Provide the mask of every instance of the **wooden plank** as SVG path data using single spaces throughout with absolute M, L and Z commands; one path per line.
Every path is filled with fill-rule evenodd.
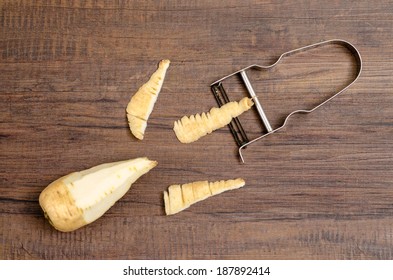
M 393 123 L 393 87 L 392 33 L 393 8 L 388 1 L 378 1 L 371 6 L 365 1 L 348 1 L 342 2 L 310 1 L 227 1 L 220 3 L 213 1 L 145 1 L 138 3 L 123 1 L 17 1 L 3 0 L 0 4 L 0 259 L 392 259 L 393 243 L 392 239 Z M 239 164 L 237 150 L 228 129 L 224 128 L 191 144 L 180 144 L 172 131 L 173 122 L 183 116 L 205 111 L 216 105 L 208 85 L 215 80 L 253 63 L 270 64 L 283 52 L 323 40 L 342 37 L 358 47 L 365 62 L 361 79 L 345 93 L 310 115 L 294 116 L 284 130 L 250 146 L 244 153 L 246 165 Z M 136 182 L 129 192 L 97 222 L 72 233 L 59 233 L 45 221 L 37 200 L 42 188 L 62 175 L 98 164 L 146 155 L 160 163 L 156 168 Z M 314 105 L 328 97 L 354 77 L 353 59 L 345 49 L 338 47 L 326 47 L 291 57 L 268 73 L 249 73 L 272 125 L 278 126 L 288 112 L 299 107 Z M 228 179 L 241 176 L 246 180 L 246 187 L 201 202 L 174 216 L 164 217 L 162 193 L 170 185 L 202 180 Z M 131 96 L 148 78 L 162 58 L 170 58 L 171 64 L 163 88 L 149 121 L 144 141 L 137 141 L 129 132 L 124 109 Z M 254 111 L 243 114 L 241 119 L 250 136 L 257 137 L 262 129 Z M 237 78 L 227 83 L 228 95 L 236 100 L 245 94 Z

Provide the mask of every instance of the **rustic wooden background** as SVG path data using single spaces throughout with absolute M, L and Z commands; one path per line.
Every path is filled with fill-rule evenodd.
M 0 7 L 0 259 L 393 259 L 393 1 L 146 1 L 56 0 L 24 1 L 2 0 Z M 213 81 L 250 64 L 271 64 L 282 52 L 332 38 L 346 39 L 358 47 L 363 57 L 364 67 L 361 77 L 349 90 L 312 114 L 293 117 L 284 130 L 250 146 L 244 153 L 246 164 L 240 165 L 234 141 L 226 127 L 194 143 L 186 145 L 178 142 L 172 130 L 173 122 L 182 116 L 204 111 L 216 105 L 208 85 Z M 55 231 L 44 218 L 37 200 L 44 187 L 60 176 L 99 164 L 147 155 L 160 163 L 156 168 L 136 182 L 130 191 L 98 221 L 75 232 L 63 233 Z M 250 73 L 250 77 L 273 125 L 278 126 L 289 111 L 318 104 L 355 77 L 354 59 L 343 47 L 327 46 L 285 60 L 270 72 Z M 204 180 L 228 179 L 241 176 L 247 181 L 244 188 L 208 199 L 176 215 L 168 217 L 164 215 L 162 193 L 170 184 Z M 145 141 L 138 141 L 129 133 L 124 110 L 131 96 L 148 78 L 163 57 L 172 60 L 164 86 L 149 121 Z M 258 136 L 262 130 L 253 110 L 241 116 L 251 138 Z M 237 78 L 226 84 L 229 97 L 236 99 L 245 94 Z

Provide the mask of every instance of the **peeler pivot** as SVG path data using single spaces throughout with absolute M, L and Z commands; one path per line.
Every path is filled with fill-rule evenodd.
M 244 162 L 244 158 L 242 154 L 242 149 L 255 142 L 273 133 L 278 131 L 284 127 L 291 116 L 297 113 L 311 113 L 331 100 L 349 88 L 360 76 L 362 69 L 362 60 L 359 52 L 354 45 L 344 40 L 338 39 L 333 39 L 331 40 L 323 41 L 286 52 L 280 55 L 276 62 L 270 65 L 264 66 L 254 64 L 226 76 L 212 83 L 211 88 L 219 106 L 221 106 L 230 101 L 226 93 L 222 84 L 223 81 L 235 75 L 240 75 L 249 95 L 254 101 L 255 107 L 261 120 L 268 132 L 252 140 L 248 140 L 247 136 L 238 118 L 236 118 L 228 125 L 232 133 L 239 148 L 239 155 L 243 164 Z M 285 57 L 298 53 L 310 50 L 319 47 L 329 44 L 333 44 L 340 45 L 348 49 L 355 58 L 356 59 L 357 67 L 356 77 L 347 85 L 339 91 L 313 108 L 296 110 L 287 115 L 282 125 L 277 128 L 273 129 L 270 124 L 267 117 L 246 73 L 246 70 L 250 69 L 263 70 L 269 70 L 275 66 Z

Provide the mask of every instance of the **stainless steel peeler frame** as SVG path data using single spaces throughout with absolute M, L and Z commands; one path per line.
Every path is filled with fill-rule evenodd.
M 280 55 L 276 62 L 270 65 L 265 66 L 254 64 L 226 76 L 212 83 L 211 88 L 214 95 L 219 106 L 221 106 L 229 101 L 229 99 L 222 84 L 223 81 L 235 75 L 240 75 L 249 94 L 253 100 L 257 111 L 267 131 L 268 132 L 254 139 L 249 140 L 238 118 L 234 118 L 230 124 L 228 125 L 232 134 L 234 137 L 236 142 L 239 147 L 239 155 L 243 164 L 245 162 L 242 153 L 242 149 L 255 142 L 269 135 L 278 131 L 284 127 L 291 116 L 297 113 L 310 113 L 314 111 L 342 93 L 350 87 L 360 76 L 362 69 L 362 59 L 360 54 L 356 47 L 347 41 L 339 39 L 333 39 L 331 40 L 323 41 L 286 52 Z M 313 108 L 308 110 L 302 109 L 291 112 L 285 119 L 283 123 L 280 127 L 273 129 L 270 124 L 268 119 L 246 73 L 246 70 L 252 69 L 261 70 L 268 70 L 276 66 L 283 58 L 315 48 L 330 44 L 334 44 L 343 46 L 349 50 L 356 59 L 357 65 L 357 74 L 353 81 L 332 96 Z

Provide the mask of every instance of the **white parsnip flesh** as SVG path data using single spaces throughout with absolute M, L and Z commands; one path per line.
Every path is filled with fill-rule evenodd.
M 192 115 L 189 117 L 185 116 L 178 120 L 174 124 L 174 131 L 179 141 L 183 143 L 190 143 L 195 141 L 208 134 L 212 133 L 213 131 L 223 127 L 231 122 L 232 119 L 240 115 L 251 108 L 253 104 L 252 99 L 246 97 L 238 102 L 235 101 L 227 103 L 219 108 L 213 108 L 207 113 Z
M 138 90 L 132 97 L 126 108 L 127 116 L 128 121 L 131 132 L 135 137 L 141 140 L 144 138 L 144 134 L 147 126 L 147 122 L 152 112 L 157 99 L 162 87 L 170 61 L 167 59 L 165 59 L 160 61 L 157 69 L 146 83 L 141 86 Z
M 173 185 L 169 186 L 167 191 L 164 191 L 164 202 L 166 215 L 170 215 L 175 214 L 187 208 L 193 204 L 215 195 L 219 194 L 225 191 L 241 188 L 245 185 L 245 181 L 241 178 L 236 178 L 238 179 L 224 181 L 224 180 L 213 182 L 203 181 L 199 181 L 185 184 L 181 185 Z
M 155 167 L 158 163 L 145 158 L 134 159 L 117 162 L 102 164 L 83 171 L 71 173 L 54 181 L 43 190 L 39 197 L 39 202 L 48 220 L 57 230 L 66 232 L 75 230 L 96 220 L 100 217 L 122 197 L 123 197 L 137 179 Z

